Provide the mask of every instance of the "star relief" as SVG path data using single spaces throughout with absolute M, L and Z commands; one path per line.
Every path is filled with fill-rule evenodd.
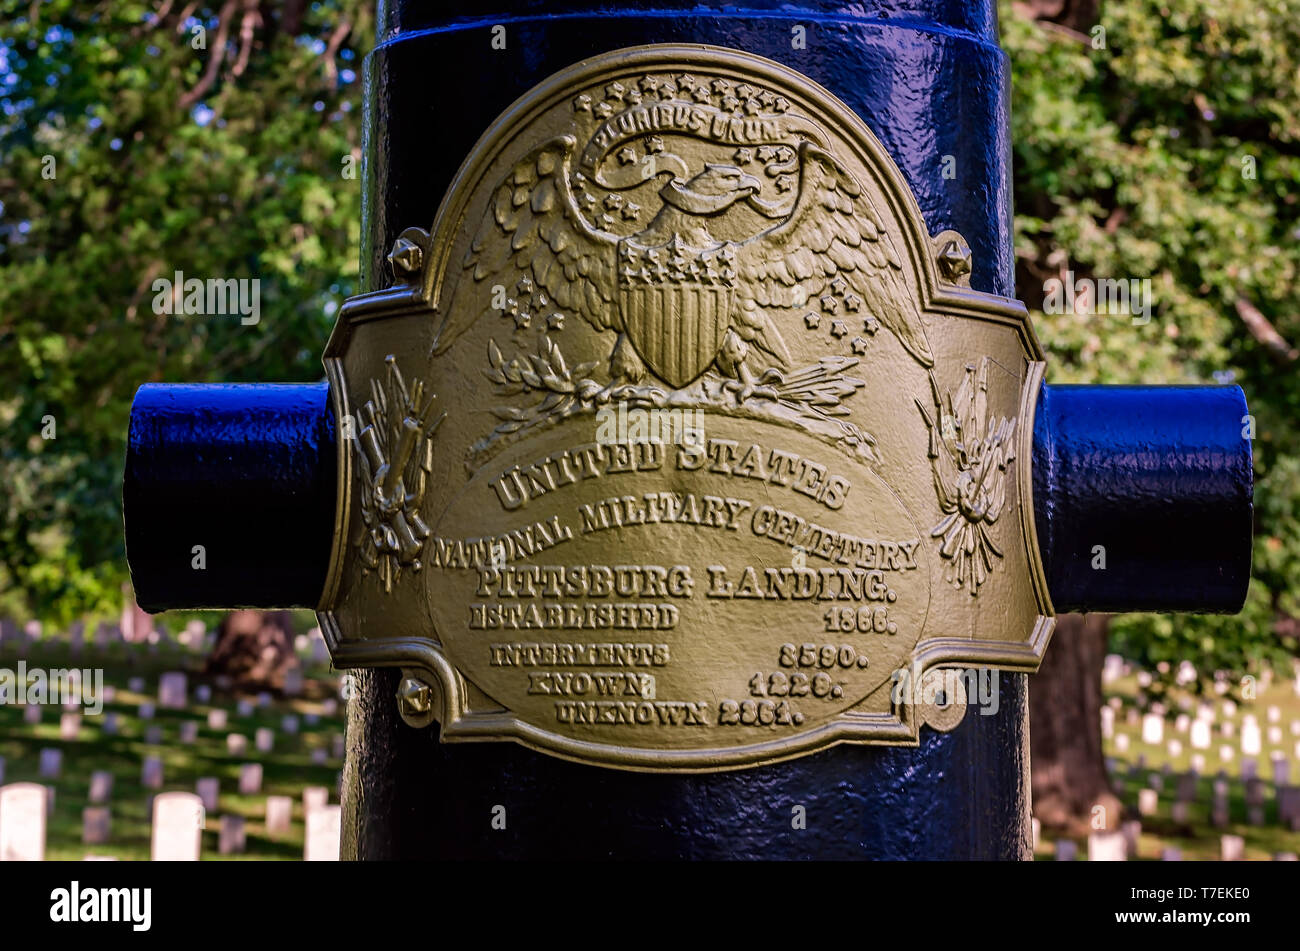
M 740 165 L 745 165 L 751 163 L 754 159 L 754 149 L 742 147 L 737 149 L 733 156 L 734 161 Z
M 644 141 L 645 148 L 648 153 L 657 154 L 663 152 L 665 147 L 662 137 L 656 135 L 647 137 Z
M 573 99 L 573 107 L 575 112 L 591 112 L 592 100 L 590 96 L 586 94 L 582 94 Z
M 840 320 L 834 320 L 831 326 L 831 334 L 838 339 L 843 337 L 848 333 L 848 329 L 844 322 Z
M 554 330 L 563 330 L 565 315 L 561 312 L 552 312 L 547 316 L 546 321 L 547 329 Z
M 617 154 L 619 162 L 623 165 L 631 165 L 636 163 L 637 157 L 635 150 L 632 147 L 628 146 L 621 149 Z
M 637 220 L 641 209 L 639 205 L 629 201 L 624 203 L 620 209 L 620 215 L 625 220 Z
M 860 336 L 855 336 L 850 345 L 853 352 L 858 355 L 865 354 L 868 346 L 868 342 Z
M 692 98 L 698 103 L 707 103 L 711 100 L 712 96 L 708 87 L 702 84 L 693 87 L 691 94 Z
M 661 82 L 656 76 L 646 75 L 640 79 L 639 84 L 641 90 L 645 95 L 649 95 L 653 94 Z
M 783 193 L 789 191 L 794 188 L 797 181 L 797 176 L 790 174 L 782 174 L 777 177 L 775 184 L 778 191 Z
M 809 311 L 803 318 L 806 325 L 810 330 L 817 329 L 820 325 L 820 315 L 815 312 Z
M 618 82 L 612 82 L 605 87 L 606 99 L 621 100 L 625 92 L 625 88 Z
M 592 110 L 595 115 L 599 118 L 605 119 L 610 117 L 613 113 L 614 109 L 609 102 L 605 101 L 596 105 Z
M 740 100 L 732 95 L 725 95 L 721 101 L 721 106 L 724 111 L 733 112 L 740 106 Z

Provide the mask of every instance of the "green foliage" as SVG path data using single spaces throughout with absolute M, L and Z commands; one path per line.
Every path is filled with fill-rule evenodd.
M 24 614 L 31 607 L 55 622 L 116 603 L 125 572 L 120 515 L 120 484 L 129 409 L 136 386 L 149 381 L 306 381 L 322 377 L 319 354 L 341 300 L 356 290 L 361 179 L 344 175 L 344 160 L 359 164 L 360 57 L 373 31 L 370 0 L 331 0 L 310 5 L 290 24 L 279 11 L 246 22 L 226 4 L 229 24 L 219 22 L 220 3 L 186 4 L 187 20 L 169 3 L 49 0 L 13 5 L 0 18 L 0 377 L 0 482 L 9 490 L 0 519 L 0 612 Z M 242 325 L 239 316 L 172 316 L 155 314 L 153 281 L 180 271 L 188 278 L 260 279 L 260 322 Z M 45 417 L 54 419 L 56 439 L 42 438 Z M 220 52 L 210 86 L 202 78 Z
M 1300 397 L 1296 374 L 1300 364 L 1260 342 L 1237 313 L 1239 299 L 1256 308 L 1288 343 L 1300 342 L 1300 310 L 1294 304 L 1300 249 L 1300 25 L 1289 0 L 1108 0 L 1103 6 L 1104 49 L 1094 39 L 1031 21 L 1003 3 L 1003 43 L 1011 59 L 1018 294 L 1033 308 L 1044 300 L 1043 282 L 1072 269 L 1077 277 L 1150 279 L 1156 305 L 1151 321 L 1141 326 L 1126 316 L 1033 313 L 1034 323 L 1050 360 L 1049 379 L 1058 382 L 1239 383 L 1255 418 L 1256 532 L 1252 586 L 1245 611 L 1236 618 L 1125 616 L 1113 625 L 1121 650 L 1147 666 L 1190 658 L 1201 671 L 1254 669 L 1296 650 L 1292 624 L 1300 575 L 1300 446 L 1295 439 Z

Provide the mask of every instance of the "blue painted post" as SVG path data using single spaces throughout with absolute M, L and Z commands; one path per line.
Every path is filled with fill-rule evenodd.
M 367 61 L 363 291 L 383 284 L 386 252 L 402 229 L 435 210 L 463 158 L 491 120 L 541 79 L 593 54 L 643 44 L 691 41 L 741 49 L 784 63 L 829 89 L 866 121 L 903 173 L 932 232 L 955 228 L 973 248 L 973 288 L 1014 297 L 1007 102 L 1008 62 L 999 47 L 993 0 L 809 0 L 796 4 L 760 0 L 718 12 L 680 1 L 630 7 L 583 1 L 502 0 L 489 15 L 449 15 L 442 4 L 380 3 L 377 46 Z M 577 765 L 509 744 L 441 745 L 436 730 L 408 729 L 395 710 L 396 670 L 360 671 L 350 716 L 344 798 L 344 855 L 360 858 L 641 857 L 1020 859 L 1030 854 L 1026 676 L 1002 673 L 998 716 L 969 716 L 950 734 L 922 730 L 919 748 L 842 746 L 782 764 L 709 775 L 641 774 Z M 1241 604 L 1249 571 L 1251 449 L 1239 433 L 1245 402 L 1237 388 L 1043 388 L 1034 435 L 1035 513 L 1056 608 L 1232 610 Z M 174 387 L 142 388 L 133 415 L 125 504 L 129 554 L 141 604 L 150 609 L 204 604 L 310 605 L 324 583 L 323 553 L 333 528 L 333 424 L 319 388 L 289 388 L 277 402 L 262 388 Z M 175 518 L 180 511 L 203 512 L 214 537 L 282 539 L 285 546 L 195 583 L 173 567 L 192 533 Z M 513 53 L 507 69 L 483 57 L 485 38 L 494 25 L 505 25 Z M 484 817 L 499 803 L 511 816 L 507 830 L 492 830 Z M 817 817 L 804 831 L 791 829 L 794 805 Z M 941 177 L 946 154 L 963 170 L 958 182 Z M 1089 568 L 1095 545 L 1106 548 L 1107 570 Z M 804 30 L 805 46 L 792 44 L 795 26 Z

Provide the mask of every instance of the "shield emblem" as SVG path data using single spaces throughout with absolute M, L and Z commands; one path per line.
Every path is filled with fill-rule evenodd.
M 653 372 L 675 388 L 681 388 L 701 375 L 719 352 L 729 321 L 735 290 L 725 286 L 690 283 L 646 283 L 620 286 L 620 302 L 625 332 L 640 357 Z

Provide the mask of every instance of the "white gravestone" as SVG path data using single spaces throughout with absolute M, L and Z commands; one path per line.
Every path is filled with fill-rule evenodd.
M 47 805 L 46 787 L 32 783 L 15 783 L 0 788 L 0 861 L 43 861 L 45 849 Z
M 1193 748 L 1203 750 L 1209 749 L 1211 745 L 1211 725 L 1209 721 L 1198 719 L 1192 723 L 1190 730 L 1190 743 Z
M 246 847 L 245 822 L 243 816 L 233 815 L 225 815 L 221 817 L 219 832 L 219 853 L 224 855 L 244 853 Z
M 175 671 L 162 674 L 159 679 L 158 706 L 164 709 L 184 709 L 187 705 L 187 678 L 184 672 Z
M 62 714 L 60 720 L 60 739 L 66 741 L 74 741 L 78 739 L 80 733 L 82 718 L 80 713 L 71 712 Z
M 83 810 L 83 844 L 90 845 L 104 844 L 110 839 L 110 821 L 111 813 L 109 808 L 100 806 L 88 807 Z
M 304 805 L 304 811 L 309 812 L 316 808 L 324 806 L 328 803 L 328 791 L 327 787 L 314 786 L 304 788 L 302 796 Z
M 239 776 L 239 791 L 241 795 L 255 795 L 261 791 L 263 766 L 259 763 L 249 763 L 241 765 Z
M 27 704 L 24 708 L 23 718 L 26 725 L 38 725 L 41 721 L 41 706 L 34 704 Z
M 1241 861 L 1244 857 L 1244 841 L 1242 837 L 1234 835 L 1223 835 L 1221 838 L 1221 861 Z
M 241 734 L 228 734 L 226 738 L 228 752 L 232 755 L 243 755 L 247 750 L 247 737 Z
M 169 792 L 154 796 L 151 843 L 151 858 L 155 861 L 199 861 L 201 842 L 201 833 L 204 823 L 204 808 L 198 796 L 188 792 Z
M 111 797 L 113 782 L 113 774 L 106 771 L 93 771 L 91 778 L 88 797 L 90 802 L 99 804 L 107 802 Z
M 196 793 L 200 799 L 206 811 L 210 813 L 217 811 L 219 800 L 219 780 L 215 777 L 202 777 L 196 781 Z
M 289 796 L 274 795 L 266 798 L 266 830 L 269 835 L 282 835 L 289 831 L 292 818 L 292 800 Z
M 1145 816 L 1151 816 L 1156 814 L 1158 806 L 1158 795 L 1156 790 L 1147 788 L 1139 790 L 1138 797 L 1138 810 L 1140 815 Z
M 189 745 L 193 744 L 197 741 L 198 733 L 198 725 L 197 721 L 187 720 L 180 723 L 179 734 L 179 739 L 182 744 Z
M 226 710 L 217 708 L 210 710 L 207 717 L 207 723 L 210 730 L 218 731 L 226 729 L 228 721 L 228 714 Z
M 62 758 L 62 751 L 58 749 L 46 748 L 40 751 L 39 768 L 39 774 L 41 778 L 58 778 L 61 772 Z
M 1260 729 L 1257 722 L 1252 719 L 1244 722 L 1241 731 L 1241 752 L 1247 756 L 1258 756 L 1261 751 L 1261 738 Z
M 274 742 L 274 732 L 268 728 L 258 728 L 255 733 L 254 743 L 256 749 L 260 752 L 268 753 L 273 750 Z
M 161 758 L 154 756 L 146 756 L 143 762 L 141 784 L 148 789 L 161 789 L 163 784 L 163 764 Z
M 1107 832 L 1097 831 L 1090 834 L 1088 838 L 1088 861 L 1123 861 L 1127 859 L 1125 838 L 1123 832 Z
M 306 817 L 306 830 L 304 850 L 304 861 L 338 861 L 341 835 L 341 807 L 337 805 L 327 805 L 310 810 Z

